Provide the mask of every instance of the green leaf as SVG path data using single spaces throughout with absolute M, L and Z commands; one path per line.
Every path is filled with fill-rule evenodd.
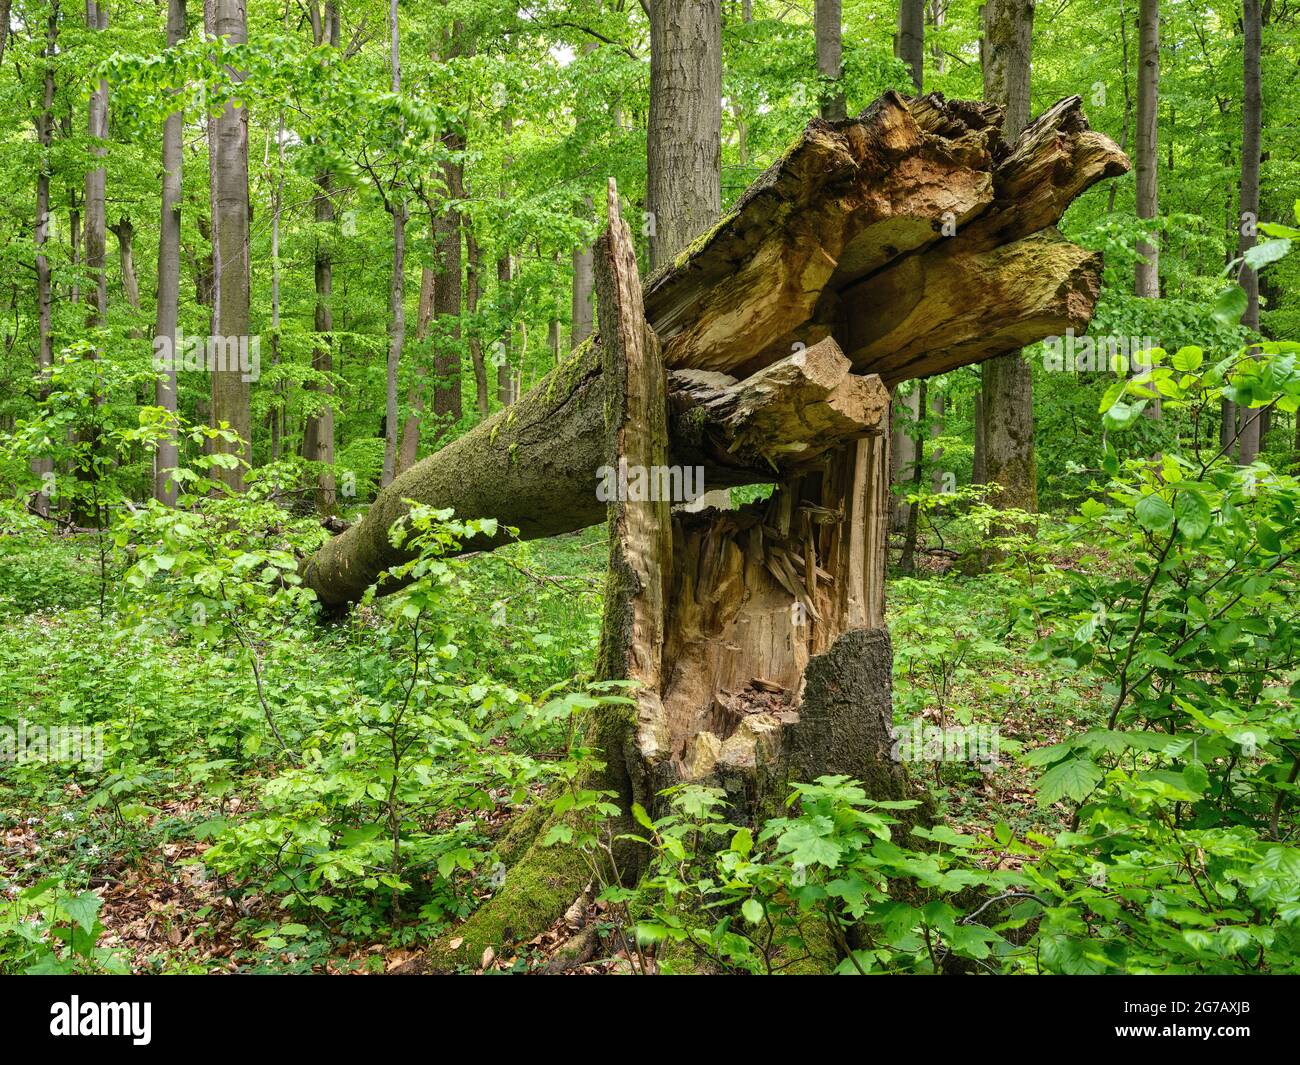
M 1175 497 L 1173 513 L 1178 522 L 1180 530 L 1188 540 L 1199 540 L 1208 530 L 1212 522 L 1212 512 L 1209 504 L 1197 491 L 1183 485 Z
M 1285 238 L 1267 240 L 1248 249 L 1244 252 L 1243 258 L 1247 266 L 1257 271 L 1266 265 L 1279 260 L 1289 252 L 1291 244 L 1290 240 Z
M 633 802 L 631 809 L 635 820 L 645 828 L 650 829 L 654 828 L 653 822 L 644 808 L 638 803 Z
M 100 898 L 92 892 L 87 891 L 76 896 L 60 900 L 59 907 L 67 916 L 84 930 L 88 932 L 93 928 L 101 903 Z
M 1067 797 L 1080 803 L 1104 777 L 1104 770 L 1089 759 L 1080 757 L 1068 760 L 1048 770 L 1038 782 L 1038 804 L 1044 807 Z
M 1173 356 L 1171 361 L 1174 369 L 1186 373 L 1194 371 L 1202 365 L 1204 356 L 1203 350 L 1196 346 L 1186 346 L 1179 349 Z
M 742 905 L 742 914 L 749 923 L 753 924 L 757 924 L 763 919 L 764 913 L 764 909 L 761 903 L 755 899 L 751 898 L 746 900 Z
M 1139 524 L 1150 531 L 1157 532 L 1168 531 L 1174 519 L 1174 511 L 1166 500 L 1158 494 L 1152 493 L 1142 498 L 1135 507 L 1135 516 Z
M 1227 326 L 1237 326 L 1247 307 L 1247 296 L 1244 290 L 1237 284 L 1220 293 L 1214 304 L 1213 315 L 1214 319 Z

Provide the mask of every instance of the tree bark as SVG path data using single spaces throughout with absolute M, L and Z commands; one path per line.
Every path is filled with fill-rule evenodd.
M 908 394 L 897 398 L 893 411 L 890 456 L 891 484 L 895 486 L 895 491 L 891 499 L 891 530 L 897 533 L 905 533 L 911 507 L 897 490 L 897 486 L 911 484 L 916 463 L 916 425 L 920 418 L 919 389 L 914 387 Z
M 215 424 L 227 424 L 239 437 L 237 444 L 214 440 L 214 451 L 234 455 L 238 461 L 232 468 L 218 467 L 214 474 L 234 491 L 243 491 L 246 465 L 251 462 L 251 389 L 237 358 L 230 358 L 232 344 L 250 343 L 250 274 L 247 107 L 227 104 L 221 113 L 210 121 L 212 136 L 211 181 L 213 193 L 214 299 L 214 335 L 222 339 L 223 357 L 211 366 L 211 418 Z M 210 33 L 236 45 L 247 43 L 246 12 L 240 0 L 210 0 Z M 243 76 L 232 69 L 228 73 L 236 82 Z
M 593 252 L 590 245 L 583 245 L 574 248 L 572 252 L 573 283 L 572 290 L 571 315 L 570 349 L 574 349 L 591 335 L 594 315 L 593 302 L 594 280 Z M 588 195 L 584 199 L 585 217 L 590 217 L 594 210 L 592 198 Z
M 1262 91 L 1261 76 L 1262 20 L 1260 0 L 1243 0 L 1243 79 L 1244 83 L 1240 197 L 1239 254 L 1244 254 L 1256 241 L 1255 225 L 1260 218 L 1260 172 L 1262 152 Z M 1243 415 L 1239 441 L 1238 461 L 1245 466 L 1255 460 L 1261 448 L 1263 411 Z M 1239 279 L 1247 295 L 1247 307 L 1241 323 L 1256 334 L 1259 330 L 1259 280 L 1257 272 L 1243 262 Z
M 495 344 L 494 360 L 496 373 L 496 391 L 498 403 L 504 407 L 510 406 L 516 399 L 513 361 L 514 335 L 513 309 L 505 320 L 503 329 Z M 496 261 L 498 305 L 513 308 L 513 298 L 511 290 L 513 278 L 513 261 L 508 247 Z
M 895 55 L 907 65 L 915 90 L 920 94 L 923 86 L 924 52 L 924 0 L 899 0 L 898 21 L 894 44 Z
M 165 119 L 162 144 L 162 191 L 158 258 L 155 339 L 164 338 L 170 352 L 176 354 L 179 307 L 183 131 L 184 117 L 182 111 L 174 111 Z M 178 431 L 173 427 L 167 430 L 153 456 L 153 497 L 168 506 L 175 506 L 178 488 L 167 473 L 179 464 Z M 177 411 L 177 381 L 175 364 L 173 360 L 163 368 L 156 367 L 155 404 L 173 416 Z M 167 42 L 170 49 L 186 37 L 186 0 L 168 0 Z
M 335 217 L 332 175 L 327 169 L 316 175 L 312 200 L 314 227 L 313 263 L 315 296 L 313 329 L 315 334 L 311 356 L 312 371 L 326 376 L 333 372 L 332 255 L 332 230 Z M 323 515 L 332 514 L 336 507 L 336 483 L 333 469 L 335 445 L 334 430 L 333 385 L 326 381 L 322 383 L 309 383 L 307 389 L 323 396 L 319 410 L 307 415 L 304 426 L 303 458 L 320 466 L 315 476 L 315 501 L 318 512 Z M 339 46 L 339 18 L 336 3 L 327 0 L 323 13 L 315 2 L 308 7 L 315 45 Z
M 820 76 L 833 84 L 834 88 L 826 92 L 820 108 L 821 116 L 828 120 L 843 119 L 846 115 L 846 99 L 841 85 L 842 79 L 841 0 L 814 0 L 814 26 L 818 72 Z
M 911 574 L 915 572 L 915 560 L 919 531 L 919 507 L 915 505 L 908 505 L 903 544 L 900 556 L 900 568 L 904 573 Z M 915 454 L 910 480 L 910 487 L 912 494 L 919 493 L 923 481 L 924 471 L 924 435 L 918 431 Z M 918 384 L 916 390 L 918 411 L 928 411 L 928 386 L 927 379 L 922 379 Z
M 1136 190 L 1136 211 L 1138 219 L 1155 219 L 1158 214 L 1158 132 L 1159 36 L 1159 0 L 1139 0 L 1139 59 L 1136 113 L 1135 164 Z M 1159 244 L 1154 241 L 1139 241 L 1137 248 L 1139 256 L 1136 266 L 1135 294 L 1141 298 L 1159 298 Z
M 279 364 L 281 331 L 281 283 L 282 279 L 280 257 L 285 161 L 285 125 L 282 113 L 277 123 L 276 137 L 277 153 L 277 171 L 271 198 L 271 265 L 272 271 L 270 337 L 270 364 L 273 368 Z M 268 416 L 270 439 L 270 462 L 277 462 L 281 456 L 284 408 L 282 387 L 278 381 L 274 385 Z M 265 163 L 269 164 L 269 153 Z
M 1037 512 L 1037 493 L 1033 430 L 1033 370 L 1018 350 L 983 364 L 981 386 L 984 416 L 984 471 L 986 482 L 999 487 L 990 500 L 999 507 Z M 1029 123 L 1031 53 L 1034 0 L 990 0 L 983 9 L 984 31 L 981 50 L 985 99 L 1004 108 L 1003 130 L 1008 139 L 1016 139 Z
M 85 176 L 85 266 L 94 284 L 94 299 L 86 323 L 92 328 L 101 327 L 106 323 L 107 309 L 106 240 L 106 168 L 101 164 L 88 171 Z M 88 133 L 93 158 L 102 159 L 105 155 L 108 136 L 108 84 L 102 78 L 91 93 L 88 109 Z M 86 0 L 86 22 L 89 29 L 98 33 L 106 31 L 108 24 L 107 2 L 101 5 L 97 0 Z
M 123 293 L 128 306 L 134 311 L 140 311 L 140 295 L 138 278 L 134 263 L 134 228 L 129 216 L 121 215 L 116 225 L 109 227 L 117 240 L 119 256 L 119 264 Z M 133 331 L 134 335 L 139 336 L 138 331 Z
M 470 222 L 466 219 L 466 253 L 467 259 L 466 282 L 466 308 L 472 320 L 479 309 L 482 291 L 482 255 Z M 477 328 L 471 334 L 468 342 L 476 385 L 476 406 L 481 420 L 487 418 L 490 412 L 489 384 L 481 337 Z
M 398 452 L 397 475 L 403 473 L 417 461 L 419 448 L 428 374 L 424 365 L 418 365 L 407 395 L 407 400 L 410 411 L 403 422 Z M 433 267 L 426 262 L 422 267 L 417 311 L 416 340 L 422 352 L 428 341 L 433 319 L 436 284 Z M 474 267 L 471 257 L 469 271 L 469 295 L 466 306 L 472 316 L 476 307 Z M 475 368 L 477 376 L 482 353 L 475 353 Z M 472 237 L 467 219 L 466 224 L 467 241 L 472 247 Z M 435 236 L 432 214 L 430 220 L 430 243 Z M 470 337 L 471 349 L 476 349 L 476 338 Z
M 404 190 L 394 184 L 385 197 L 385 205 L 392 219 L 393 243 L 389 306 L 389 345 L 386 365 L 385 446 L 381 483 L 384 488 L 392 482 L 397 473 L 399 425 L 398 393 L 399 374 L 406 333 L 405 310 L 405 273 L 407 209 Z M 398 16 L 398 0 L 389 0 L 390 50 L 390 90 L 395 96 L 401 92 L 400 35 Z
M 36 123 L 36 136 L 40 152 L 36 184 L 36 209 L 33 237 L 37 286 L 38 334 L 37 385 L 40 396 L 44 399 L 49 393 L 49 379 L 53 366 L 52 303 L 50 262 L 45 249 L 49 239 L 50 219 L 50 181 L 52 166 L 50 157 L 53 139 L 55 88 L 54 66 L 58 50 L 59 0 L 52 0 L 47 23 L 41 106 Z M 40 514 L 48 514 L 50 501 L 47 481 L 53 474 L 53 457 L 42 457 L 31 460 L 32 472 L 43 481 L 41 488 L 33 502 L 33 508 Z
M 654 0 L 650 5 L 651 43 L 651 85 L 647 141 L 648 171 L 647 196 L 650 260 L 652 272 L 665 267 L 696 236 L 713 224 L 721 209 L 720 161 L 721 151 L 721 23 L 720 0 Z
M 440 434 L 462 417 L 461 358 L 460 359 L 462 279 L 461 216 L 456 208 L 448 206 L 437 217 L 438 268 L 435 283 L 435 315 L 437 343 L 434 361 L 434 395 L 433 410 Z M 444 163 L 443 174 L 450 199 L 458 200 L 463 196 L 461 167 L 459 163 Z M 458 152 L 464 149 L 463 139 L 457 134 L 448 134 L 443 140 L 451 151 Z

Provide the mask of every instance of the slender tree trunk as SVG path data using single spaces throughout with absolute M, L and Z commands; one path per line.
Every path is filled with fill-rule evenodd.
M 386 370 L 385 447 L 381 484 L 384 488 L 396 477 L 399 426 L 398 390 L 400 362 L 405 340 L 405 270 L 407 207 L 402 189 L 392 188 L 387 203 L 392 220 L 393 245 L 389 311 L 390 329 L 389 346 Z M 389 0 L 391 92 L 397 95 L 401 90 L 400 37 L 398 15 L 398 0 Z
M 497 400 L 501 406 L 509 406 L 516 398 L 513 392 L 513 367 L 512 362 L 514 327 L 512 309 L 504 323 L 504 327 L 495 345 L 494 361 L 496 370 L 496 382 Z M 508 247 L 497 261 L 496 267 L 498 286 L 498 305 L 510 308 L 512 304 L 511 290 L 513 277 L 512 260 Z
M 986 482 L 999 486 L 992 502 L 1001 507 L 1037 512 L 1036 471 L 1033 434 L 1032 369 L 1020 351 L 1015 351 L 982 364 L 984 471 Z M 981 51 L 985 100 L 1004 108 L 1003 131 L 1007 141 L 1014 141 L 1029 123 L 1032 26 L 1034 11 L 1034 0 L 990 0 L 983 9 L 983 35 Z
M 0 0 L 0 64 L 2 64 L 8 40 L 10 24 L 11 0 Z
M 942 435 L 944 431 L 944 418 L 946 411 L 946 398 L 944 394 L 937 391 L 931 395 L 930 406 L 930 428 L 929 435 L 932 439 Z M 939 467 L 939 460 L 943 457 L 944 451 L 940 448 L 936 447 L 930 456 L 930 460 L 933 464 L 931 486 L 933 493 L 938 494 L 943 490 L 944 471 Z
M 721 207 L 720 166 L 721 144 L 721 17 L 719 0 L 652 0 L 651 7 L 651 84 L 649 108 L 647 197 L 651 272 L 664 266 L 715 222 Z
M 107 312 L 106 241 L 106 169 L 101 165 L 87 172 L 85 179 L 85 264 L 94 285 L 93 305 L 87 320 L 88 326 L 99 327 L 105 325 Z M 108 87 L 106 81 L 100 80 L 90 97 L 88 112 L 88 134 L 91 141 L 91 154 L 101 160 L 106 152 L 105 143 L 108 138 Z M 86 21 L 89 29 L 102 33 L 108 28 L 108 3 L 101 4 L 94 0 L 86 0 Z
M 218 467 L 215 474 L 233 490 L 243 491 L 246 463 L 252 462 L 251 436 L 250 383 L 233 352 L 240 344 L 250 344 L 250 275 L 247 107 L 228 104 L 220 115 L 211 120 L 213 150 L 212 159 L 215 326 L 213 332 L 219 340 L 208 347 L 218 355 L 211 366 L 211 418 L 215 424 L 226 423 L 239 437 L 238 443 L 214 441 L 215 452 L 234 454 L 239 461 L 232 469 Z M 247 43 L 246 12 L 240 0 L 210 0 L 210 33 L 236 45 Z M 231 76 L 240 81 L 241 74 L 232 71 Z
M 277 124 L 277 174 L 272 193 L 271 258 L 272 271 L 271 306 L 270 366 L 278 365 L 280 353 L 281 309 L 281 277 L 280 254 L 285 155 L 285 125 L 282 113 Z M 281 387 L 276 382 L 268 417 L 270 434 L 270 458 L 273 463 L 281 458 L 283 405 Z
M 1159 68 L 1159 0 L 1139 0 L 1139 64 L 1137 100 L 1135 162 L 1136 186 L 1136 214 L 1139 219 L 1155 219 L 1158 215 L 1158 136 L 1157 132 Z M 1157 240 L 1138 242 L 1139 257 L 1136 267 L 1135 294 L 1141 298 L 1159 298 L 1159 246 Z
M 311 358 L 313 372 L 328 374 L 333 372 L 332 258 L 331 235 L 334 218 L 332 175 L 326 169 L 316 176 L 316 189 L 313 196 L 313 212 L 316 234 L 313 254 L 315 294 L 314 325 L 315 336 Z M 303 451 L 304 459 L 322 466 L 316 476 L 316 503 L 318 511 L 324 515 L 333 513 L 336 507 L 336 483 L 333 469 L 335 444 L 334 433 L 333 385 L 308 385 L 311 390 L 321 392 L 325 398 L 320 411 L 309 415 L 305 420 Z M 325 4 L 323 18 L 316 4 L 309 5 L 315 45 L 339 46 L 339 18 L 336 4 L 332 1 Z
M 471 317 L 475 316 L 479 307 L 482 285 L 482 253 L 467 219 L 466 228 L 467 276 L 466 306 Z M 468 344 L 475 377 L 477 409 L 481 418 L 486 418 L 490 411 L 489 385 L 481 338 L 476 327 L 471 333 Z
M 33 239 L 36 251 L 35 262 L 37 283 L 38 343 L 37 380 L 42 399 L 48 395 L 48 384 L 53 365 L 52 302 L 50 262 L 45 250 L 50 230 L 50 201 L 51 151 L 53 136 L 55 88 L 54 66 L 58 49 L 59 0 L 52 0 L 48 18 L 41 109 L 37 117 L 36 132 L 40 155 L 36 185 L 36 209 Z M 53 458 L 42 457 L 32 460 L 32 472 L 42 479 L 41 490 L 32 504 L 40 514 L 48 514 L 50 501 L 49 480 L 53 474 Z
M 929 0 L 925 9 L 926 23 L 936 31 L 942 29 L 945 24 L 949 0 Z M 932 41 L 930 50 L 933 67 L 936 73 L 943 75 L 946 71 L 946 56 L 936 33 L 932 35 Z
M 891 423 L 890 478 L 895 490 L 891 503 L 890 514 L 891 532 L 905 533 L 911 508 L 896 489 L 898 485 L 911 483 L 917 463 L 917 448 L 916 425 L 920 418 L 919 387 L 913 387 L 910 392 L 893 404 Z
M 1260 207 L 1260 172 L 1262 152 L 1262 91 L 1261 76 L 1262 20 L 1260 0 L 1243 0 L 1244 61 L 1243 127 L 1241 161 L 1239 253 L 1243 253 L 1255 244 Z M 1239 461 L 1244 465 L 1253 462 L 1260 451 L 1262 436 L 1262 412 L 1243 412 L 1239 446 Z M 1247 307 L 1241 323 L 1256 334 L 1259 330 L 1259 279 L 1256 271 L 1243 263 L 1240 273 L 1240 282 L 1247 295 Z
M 918 93 L 922 91 L 923 81 L 924 46 L 924 0 L 899 0 L 898 22 L 894 45 L 894 54 L 908 66 L 914 87 Z
M 117 241 L 119 256 L 119 266 L 124 297 L 132 310 L 140 311 L 140 296 L 138 278 L 134 263 L 134 227 L 129 217 L 123 214 L 116 225 L 110 227 Z M 137 330 L 132 330 L 133 335 L 139 335 Z
M 155 343 L 163 342 L 171 357 L 163 366 L 155 366 L 157 376 L 154 392 L 155 404 L 174 416 L 177 411 L 176 345 L 179 309 L 182 173 L 183 159 L 183 113 L 176 110 L 168 115 L 163 128 L 162 157 L 162 200 L 159 237 L 155 335 Z M 179 464 L 178 436 L 174 426 L 169 428 L 155 450 L 153 465 L 153 496 L 170 507 L 176 504 L 177 487 L 167 473 Z M 174 47 L 186 37 L 186 0 L 168 0 L 167 41 L 169 47 Z
M 913 508 L 905 500 L 899 484 L 909 485 L 915 480 L 915 472 L 920 466 L 916 425 L 921 415 L 919 385 L 894 406 L 891 432 L 890 475 L 893 488 L 889 513 L 891 531 L 905 534 L 913 525 L 911 520 Z M 894 52 L 908 67 L 917 94 L 923 89 L 924 0 L 899 0 Z
M 434 369 L 435 379 L 433 408 L 439 435 L 462 417 L 461 359 L 459 347 L 461 339 L 462 269 L 462 225 L 459 211 L 448 206 L 437 218 L 438 269 L 435 281 L 435 320 L 438 324 Z M 459 200 L 462 196 L 462 169 L 460 163 L 450 162 L 443 165 L 449 198 Z M 444 140 L 450 151 L 459 152 L 464 148 L 463 138 L 450 133 Z
M 814 24 L 818 72 L 821 77 L 833 83 L 835 88 L 829 91 L 823 100 L 820 109 L 822 117 L 828 120 L 843 119 L 846 114 L 846 100 L 842 85 L 841 0 L 814 0 Z
M 404 420 L 399 446 L 397 470 L 398 476 L 415 463 L 418 457 L 424 401 L 424 388 L 427 382 L 427 373 L 422 366 L 417 368 L 415 376 L 408 390 L 408 405 L 410 412 Z M 432 321 L 436 282 L 432 266 L 426 263 L 422 267 L 417 311 L 416 338 L 421 350 L 428 338 Z M 430 239 L 433 235 L 433 221 L 430 217 Z
M 438 261 L 435 282 L 435 313 L 437 346 L 435 350 L 433 412 L 439 437 L 463 416 L 461 343 L 462 335 L 461 321 L 463 288 L 462 217 L 460 211 L 449 204 L 436 218 Z M 441 166 L 448 201 L 461 201 L 464 197 L 464 168 L 460 158 L 466 147 L 464 136 L 449 130 L 442 138 L 444 148 L 453 157 Z M 445 39 L 447 57 L 453 58 L 461 54 L 463 27 L 454 21 Z
M 495 353 L 497 399 L 502 407 L 511 405 L 518 397 L 515 385 L 513 355 L 516 310 L 512 291 L 514 269 L 511 249 L 507 246 L 503 248 L 497 261 L 498 305 L 505 307 L 508 311 Z M 508 197 L 508 172 L 512 161 L 507 147 L 503 160 L 503 177 L 499 192 L 500 199 L 504 202 Z M 513 126 L 512 117 L 507 113 L 503 119 L 503 137 L 505 144 L 509 144 Z M 519 366 L 522 371 L 522 354 Z
M 1129 127 L 1132 115 L 1132 96 L 1129 86 L 1129 73 L 1130 59 L 1129 54 L 1128 15 L 1125 6 L 1121 1 L 1120 10 L 1120 33 L 1122 64 L 1121 72 L 1124 100 L 1120 145 L 1121 150 L 1127 151 L 1129 135 Z M 1108 194 L 1107 213 L 1113 213 L 1119 183 L 1112 183 Z
M 900 568 L 904 573 L 911 574 L 915 572 L 915 558 L 919 529 L 919 506 L 911 505 L 908 510 L 904 539 L 900 561 Z M 924 464 L 924 435 L 920 434 L 917 441 L 916 456 L 911 475 L 911 492 L 915 494 L 919 493 L 923 482 Z M 918 409 L 923 411 L 927 409 L 928 401 L 928 381 L 922 378 L 915 391 Z
M 69 284 L 69 302 L 75 305 L 80 304 L 80 282 L 82 226 L 80 204 L 76 185 L 70 182 L 67 189 L 69 220 L 69 243 L 71 274 L 71 280 Z M 73 133 L 71 108 L 61 118 L 60 122 L 62 135 L 67 141 L 71 141 Z
M 694 240 L 714 225 L 721 208 L 721 12 L 719 0 L 654 0 L 651 4 L 651 79 L 647 149 L 648 172 L 647 189 L 649 244 L 651 273 L 667 265 Z M 695 509 L 730 507 L 730 493 L 726 489 L 707 492 L 688 506 Z
M 570 347 L 574 348 L 592 334 L 593 312 L 594 271 L 592 246 L 588 244 L 573 248 L 572 257 L 573 276 Z M 594 211 L 592 197 L 584 196 L 585 217 L 590 217 Z

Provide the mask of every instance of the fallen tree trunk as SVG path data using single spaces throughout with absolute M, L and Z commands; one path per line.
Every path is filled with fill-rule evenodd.
M 781 480 L 862 427 L 829 416 L 812 437 L 774 439 L 755 447 L 757 436 L 733 425 L 741 441 L 726 439 L 728 414 L 750 402 L 719 393 L 743 385 L 762 391 L 760 372 L 834 335 L 857 375 L 877 374 L 885 385 L 991 357 L 1065 330 L 1086 328 L 1099 288 L 1101 256 L 1078 249 L 1050 228 L 1073 198 L 1100 178 L 1126 171 L 1127 159 L 1106 137 L 1088 129 L 1077 96 L 1053 106 L 1011 146 L 999 137 L 997 109 L 988 105 L 888 93 L 855 120 L 812 122 L 788 152 L 762 175 L 720 222 L 644 286 L 645 317 L 660 341 L 673 395 L 669 463 L 704 467 L 707 487 Z M 409 498 L 472 516 L 494 516 L 525 540 L 572 531 L 603 520 L 606 509 L 596 490 L 598 469 L 604 462 L 600 336 L 591 338 L 517 403 L 417 464 L 381 492 L 363 520 L 304 562 L 303 579 L 325 605 L 355 602 L 383 570 L 407 558 L 387 537 Z M 755 424 L 795 429 L 800 419 L 780 420 L 779 405 L 750 414 Z M 704 371 L 744 381 L 683 376 L 682 371 Z

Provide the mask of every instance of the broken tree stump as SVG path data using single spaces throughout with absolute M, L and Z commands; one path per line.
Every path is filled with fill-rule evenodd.
M 654 812 L 663 789 L 687 781 L 721 788 L 732 799 L 731 819 L 756 823 L 777 810 L 791 783 L 837 772 L 859 779 L 878 801 L 920 797 L 892 757 L 891 650 L 883 619 L 888 472 L 887 413 L 891 383 L 991 357 L 1088 321 L 1099 286 L 1100 256 L 1074 247 L 1052 228 L 1072 198 L 1100 178 L 1125 171 L 1128 161 L 1110 141 L 1088 129 L 1076 96 L 1053 107 L 1012 144 L 1002 142 L 997 108 L 928 96 L 907 100 L 891 92 L 853 121 L 811 122 L 800 141 L 763 175 L 719 224 L 643 287 L 611 182 L 608 226 L 596 249 L 599 332 L 514 406 L 424 461 L 383 491 L 365 520 L 328 544 L 304 566 L 304 580 L 326 604 L 348 603 L 400 556 L 386 538 L 407 497 L 515 525 L 523 537 L 551 535 L 607 518 L 610 550 L 598 675 L 633 682 L 630 706 L 600 706 L 590 723 L 604 763 L 587 784 Z M 558 917 L 585 886 L 590 870 L 577 856 L 540 845 L 545 814 L 524 814 L 504 845 L 511 863 L 503 889 L 455 932 L 464 957 L 532 935 Z M 642 484 L 672 485 L 664 470 L 683 461 L 705 469 L 706 487 L 771 481 L 771 497 L 735 510 L 686 512 L 657 490 L 623 495 L 623 470 L 640 470 Z M 595 489 L 599 467 L 620 470 L 619 493 L 605 501 Z M 430 954 L 435 967 L 458 960 L 441 945 Z M 619 875 L 635 877 L 638 864 L 618 858 Z

